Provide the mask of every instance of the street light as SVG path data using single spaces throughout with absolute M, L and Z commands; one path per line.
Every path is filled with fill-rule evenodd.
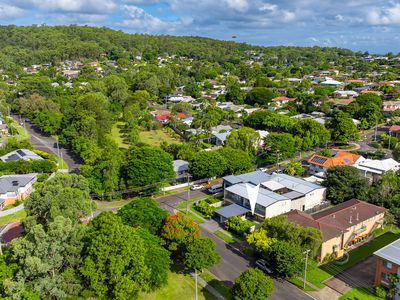
M 310 250 L 311 249 L 308 249 L 304 252 L 302 253 L 306 255 L 305 262 L 304 277 L 303 288 L 305 291 L 306 283 L 306 275 L 307 271 L 308 257 Z

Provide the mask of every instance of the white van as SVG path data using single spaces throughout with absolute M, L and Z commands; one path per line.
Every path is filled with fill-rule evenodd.
M 223 190 L 223 186 L 222 184 L 219 184 L 211 186 L 208 190 L 209 193 L 214 194 L 220 192 L 224 191 Z

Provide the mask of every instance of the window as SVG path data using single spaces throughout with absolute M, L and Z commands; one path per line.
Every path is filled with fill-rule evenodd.
M 384 264 L 385 268 L 390 270 L 391 268 L 392 270 L 392 263 L 388 261 L 384 261 Z
M 388 278 L 388 274 L 387 274 L 383 272 L 381 274 L 381 282 L 388 283 L 389 282 Z

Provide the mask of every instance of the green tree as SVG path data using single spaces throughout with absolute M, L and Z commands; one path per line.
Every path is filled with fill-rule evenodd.
M 159 148 L 144 146 L 146 147 L 132 147 L 128 152 L 127 157 L 127 161 L 123 168 L 123 172 L 127 187 L 141 187 L 160 183 L 166 180 L 170 180 L 174 178 L 173 166 L 172 161 L 172 156 L 165 152 Z
M 259 133 L 255 130 L 251 128 L 246 127 L 242 127 L 236 130 L 232 130 L 231 134 L 227 138 L 224 146 L 229 147 L 236 149 L 240 149 L 248 153 L 255 155 L 257 149 L 260 143 L 260 138 Z
M 269 259 L 274 270 L 281 276 L 288 278 L 301 274 L 303 267 L 303 253 L 301 248 L 297 245 L 292 242 L 286 241 L 281 241 L 279 240 L 272 244 L 268 254 Z
M 207 237 L 195 239 L 187 245 L 186 250 L 184 257 L 184 263 L 188 268 L 193 269 L 200 272 L 204 269 L 211 267 L 219 262 L 220 258 L 216 250 L 216 243 L 210 238 Z
M 196 178 L 210 178 L 223 175 L 227 169 L 227 163 L 226 159 L 222 156 L 220 152 L 216 151 L 200 151 L 194 155 L 189 165 L 189 172 Z
M 346 143 L 350 140 L 357 140 L 360 138 L 358 130 L 356 126 L 349 115 L 341 111 L 335 111 L 332 117 L 329 121 L 327 125 L 331 132 L 332 140 L 336 142 L 342 142 Z
M 271 163 L 275 162 L 277 159 L 278 154 L 280 160 L 284 160 L 295 156 L 297 151 L 296 143 L 296 139 L 292 135 L 288 133 L 271 133 L 266 137 L 265 142 L 269 148 L 267 156 L 267 161 Z
M 130 226 L 124 225 L 118 217 L 112 213 L 107 213 L 103 212 L 89 223 L 85 246 L 83 250 L 84 256 L 82 267 L 80 269 L 86 287 L 90 289 L 94 294 L 101 298 L 124 299 L 133 299 L 137 298 L 138 292 L 149 288 L 150 271 L 146 264 L 146 251 L 145 244 L 136 230 Z
M 400 159 L 400 143 L 398 143 L 394 149 L 392 151 L 393 158 L 397 161 L 399 161 Z
M 69 295 L 78 296 L 82 290 L 80 279 L 76 269 L 81 265 L 82 258 L 81 253 L 83 246 L 82 238 L 86 228 L 82 225 L 74 224 L 67 218 L 58 215 L 49 225 L 47 230 L 40 224 L 33 226 L 25 236 L 12 241 L 11 246 L 11 251 L 14 259 L 19 268 L 14 278 L 6 280 L 4 283 L 7 294 L 15 299 L 21 299 L 23 294 L 30 290 L 39 292 L 42 298 L 57 299 L 64 298 Z
M 245 271 L 236 279 L 231 291 L 234 300 L 264 300 L 268 298 L 273 294 L 274 288 L 272 280 L 268 277 L 260 270 L 251 268 Z
M 139 198 L 122 207 L 117 214 L 122 220 L 124 224 L 129 225 L 133 227 L 139 227 L 146 228 L 150 233 L 154 234 L 158 233 L 161 228 L 166 217 L 168 216 L 168 212 L 160 208 L 159 204 L 151 198 Z
M 284 172 L 285 173 L 291 176 L 295 176 L 296 175 L 301 176 L 304 172 L 305 171 L 300 162 L 298 162 L 294 160 L 293 160 L 285 167 Z
M 45 133 L 52 135 L 56 134 L 59 130 L 61 128 L 63 116 L 61 113 L 47 111 L 45 112 L 40 112 L 34 120 L 35 125 L 42 129 Z
M 327 188 L 327 198 L 332 200 L 335 203 L 339 203 L 355 198 L 362 199 L 365 197 L 368 190 L 368 183 L 367 179 L 361 176 L 359 171 L 357 168 L 350 166 L 336 166 L 328 169 L 326 173 L 326 178 L 323 183 Z
M 252 105 L 256 104 L 260 105 L 264 105 L 264 106 L 269 104 L 273 98 L 275 98 L 278 94 L 271 90 L 267 88 L 263 87 L 256 87 L 247 93 L 247 94 L 245 98 L 245 103 L 248 104 Z
M 252 170 L 253 168 L 253 157 L 250 157 L 249 153 L 239 149 L 234 149 L 227 147 L 225 147 L 218 150 L 217 151 L 224 157 L 226 162 L 227 162 L 227 168 L 226 173 L 233 174 L 240 174 L 245 173 Z
M 25 202 L 25 209 L 28 217 L 46 227 L 48 223 L 53 221 L 58 216 L 68 217 L 73 222 L 78 222 L 80 218 L 88 216 L 94 208 L 95 206 L 94 202 L 90 199 L 89 194 L 88 182 L 83 176 L 72 174 L 58 173 L 55 177 L 41 184 L 36 186 L 36 191 L 33 192 Z

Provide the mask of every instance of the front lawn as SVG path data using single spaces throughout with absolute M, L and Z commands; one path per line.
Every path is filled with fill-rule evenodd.
M 235 242 L 235 240 L 230 236 L 225 233 L 221 230 L 218 230 L 214 232 L 214 234 L 223 240 L 227 243 L 230 244 L 234 244 Z
M 293 278 L 288 279 L 288 281 L 296 286 L 302 290 L 303 290 L 304 282 L 301 280 L 297 278 L 293 277 Z M 310 286 L 306 284 L 305 289 L 305 291 L 315 291 L 315 289 L 314 289 Z
M 223 296 L 228 300 L 231 299 L 231 295 L 230 288 L 226 286 L 217 279 L 212 273 L 207 270 L 206 270 L 201 274 L 201 278 L 203 278 L 207 283 L 213 287 Z
M 340 297 L 339 300 L 356 300 L 360 299 L 365 300 L 380 300 L 383 298 L 378 297 L 363 289 L 358 288 L 354 288 L 352 289 Z
M 333 276 L 327 272 L 319 267 L 318 268 L 314 268 L 307 271 L 307 281 L 319 288 L 324 288 L 325 286 L 322 282 Z
M 170 272 L 168 278 L 168 284 L 165 286 L 151 293 L 140 293 L 138 299 L 141 300 L 174 300 L 181 299 L 190 300 L 195 299 L 195 281 L 193 277 L 188 274 L 184 274 L 180 273 Z M 203 288 L 198 283 L 198 295 L 200 300 L 216 299 L 215 297 Z

